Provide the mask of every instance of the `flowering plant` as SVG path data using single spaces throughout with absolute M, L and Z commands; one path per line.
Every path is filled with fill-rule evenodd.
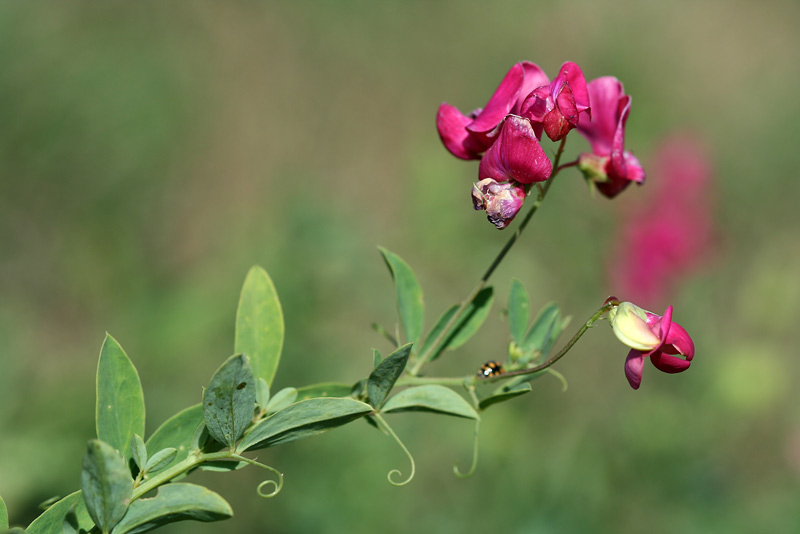
M 509 341 L 505 362 L 493 361 L 454 378 L 426 375 L 429 363 L 465 345 L 482 325 L 495 300 L 489 280 L 544 201 L 554 181 L 563 170 L 575 166 L 605 197 L 617 197 L 631 182 L 644 183 L 643 167 L 624 146 L 625 128 L 632 102 L 617 79 L 605 76 L 586 83 L 582 70 L 573 62 L 564 63 L 552 82 L 536 64 L 524 60 L 510 69 L 484 107 L 465 115 L 449 104 L 440 105 L 436 125 L 445 147 L 460 160 L 480 160 L 472 194 L 474 208 L 487 211 L 488 220 L 500 230 L 509 226 L 531 196 L 529 209 L 467 297 L 444 310 L 432 325 L 425 325 L 422 289 L 411 267 L 397 253 L 379 249 L 392 277 L 399 324 L 396 335 L 378 324 L 373 327 L 392 347 L 387 357 L 373 349 L 371 363 L 357 383 L 329 382 L 274 390 L 273 381 L 278 371 L 284 339 L 283 311 L 272 281 L 264 269 L 254 266 L 245 278 L 235 320 L 234 352 L 212 375 L 199 401 L 162 423 L 151 435 L 145 436 L 145 405 L 138 372 L 120 344 L 110 335 L 103 342 L 97 369 L 96 438 L 89 440 L 83 462 L 79 490 L 51 504 L 25 531 L 31 534 L 65 532 L 140 533 L 177 520 L 214 521 L 232 516 L 231 507 L 221 496 L 201 486 L 179 480 L 196 469 L 233 470 L 255 465 L 274 476 L 257 487 L 260 496 L 273 498 L 283 487 L 283 475 L 275 468 L 252 457 L 252 452 L 300 440 L 362 418 L 397 442 L 409 459 L 409 472 L 389 471 L 388 482 L 400 486 L 410 483 L 415 473 L 414 459 L 386 419 L 399 412 L 422 411 L 471 420 L 476 433 L 473 463 L 465 473 L 456 466 L 455 473 L 466 477 L 477 468 L 477 439 L 480 421 L 490 407 L 531 392 L 533 379 L 547 373 L 564 380 L 552 366 L 572 349 L 590 327 L 608 317 L 615 335 L 631 349 L 625 362 L 625 375 L 633 389 L 639 388 L 645 358 L 666 373 L 686 371 L 694 356 L 694 344 L 686 330 L 672 319 L 672 306 L 660 316 L 613 297 L 606 300 L 558 350 L 554 350 L 570 321 L 555 304 L 548 305 L 531 321 L 531 300 L 520 281 L 512 281 L 507 306 Z M 572 162 L 560 163 L 571 131 L 585 137 L 592 149 Z M 558 144 L 551 160 L 542 144 L 545 136 Z M 0 499 L 0 531 L 9 528 L 5 506 Z

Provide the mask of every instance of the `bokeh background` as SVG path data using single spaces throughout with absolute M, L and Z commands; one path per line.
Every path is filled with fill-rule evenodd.
M 395 416 L 395 427 L 417 459 L 417 478 L 406 488 L 391 487 L 384 478 L 391 468 L 409 469 L 397 445 L 361 422 L 309 440 L 262 452 L 258 457 L 287 474 L 283 494 L 269 501 L 255 495 L 261 472 L 192 475 L 230 500 L 237 515 L 225 524 L 175 524 L 162 532 L 479 532 L 788 532 L 800 529 L 800 420 L 796 332 L 800 311 L 798 99 L 800 52 L 800 5 L 790 0 L 765 2 L 691 1 L 438 2 L 342 0 L 335 2 L 137 2 L 3 3 L 0 7 L 0 493 L 9 505 L 12 523 L 28 524 L 41 500 L 77 489 L 85 441 L 94 435 L 94 368 L 106 330 L 117 338 L 140 369 L 147 405 L 148 431 L 201 397 L 201 387 L 233 348 L 233 323 L 239 288 L 250 265 L 258 263 L 271 273 L 284 307 L 288 335 L 276 386 L 298 386 L 325 380 L 353 382 L 370 372 L 372 347 L 390 349 L 369 324 L 395 324 L 391 282 L 375 245 L 394 250 L 414 266 L 425 292 L 428 325 L 450 304 L 464 297 L 506 238 L 470 208 L 469 189 L 478 165 L 453 159 L 441 146 L 433 123 L 443 99 L 465 110 L 483 105 L 507 69 L 522 58 L 537 62 L 552 76 L 566 59 L 580 63 L 588 79 L 611 73 L 621 79 L 634 100 L 626 142 L 647 168 L 664 135 L 689 131 L 704 145 L 715 171 L 708 211 L 715 221 L 714 242 L 662 301 L 639 303 L 660 313 L 669 302 L 697 344 L 697 358 L 684 375 L 666 376 L 647 365 L 641 390 L 631 391 L 621 370 L 625 353 L 606 326 L 591 331 L 557 368 L 570 380 L 566 393 L 552 377 L 536 381 L 533 393 L 489 410 L 483 418 L 479 471 L 469 480 L 453 477 L 451 465 L 469 465 L 472 429 L 469 422 L 420 414 Z M 502 311 L 512 276 L 526 283 L 535 308 L 556 299 L 577 325 L 615 291 L 607 272 L 626 209 L 647 197 L 647 186 L 627 191 L 613 202 L 590 194 L 576 171 L 565 171 L 524 238 L 494 276 L 498 302 L 480 335 L 431 369 L 445 375 L 470 373 L 486 360 L 502 358 L 509 337 Z M 573 134 L 568 157 L 589 146 Z

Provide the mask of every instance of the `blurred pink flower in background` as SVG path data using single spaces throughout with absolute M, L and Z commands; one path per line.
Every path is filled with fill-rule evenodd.
M 658 150 L 650 166 L 648 187 L 642 191 L 646 198 L 637 198 L 635 206 L 623 211 L 617 249 L 609 266 L 609 273 L 614 290 L 629 296 L 636 301 L 662 305 L 664 296 L 685 276 L 694 270 L 708 257 L 712 245 L 713 227 L 712 170 L 704 145 L 693 136 L 682 134 L 667 138 Z

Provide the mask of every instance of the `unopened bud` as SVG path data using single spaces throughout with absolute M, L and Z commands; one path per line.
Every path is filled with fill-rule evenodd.
M 513 181 L 505 182 L 498 182 L 491 178 L 486 178 L 473 185 L 472 192 L 473 205 L 476 210 L 486 210 L 488 219 L 493 224 L 499 229 L 503 229 L 512 221 L 523 205 L 526 196 L 525 185 Z
M 602 183 L 608 181 L 608 175 L 606 169 L 610 158 L 607 156 L 601 156 L 589 153 L 583 153 L 579 156 L 578 167 L 586 179 L 592 182 Z

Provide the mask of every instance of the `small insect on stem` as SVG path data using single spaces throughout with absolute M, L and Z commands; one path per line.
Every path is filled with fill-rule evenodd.
M 503 373 L 504 371 L 502 366 L 499 362 L 495 361 L 488 361 L 481 366 L 476 375 L 481 378 L 486 378 L 495 376 Z

